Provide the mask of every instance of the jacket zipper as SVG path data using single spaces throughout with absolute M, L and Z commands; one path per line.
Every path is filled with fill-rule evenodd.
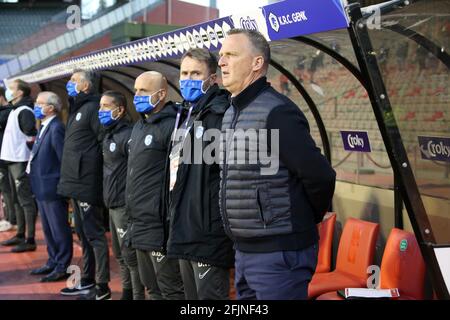
M 261 220 L 263 223 L 264 229 L 266 229 L 266 222 L 264 217 L 261 203 L 260 199 L 260 195 L 259 188 L 256 188 L 257 198 L 257 203 Z
M 221 193 L 222 191 L 222 209 L 224 216 L 224 222 L 231 235 L 231 228 L 229 227 L 228 216 L 226 210 L 226 188 L 227 182 L 226 184 L 227 174 L 228 168 L 226 163 L 227 157 L 227 144 L 228 142 L 225 138 L 224 151 L 224 157 L 223 161 L 224 161 L 223 167 L 222 188 Z M 239 115 L 239 109 L 233 106 L 235 110 L 235 112 L 229 129 L 234 129 L 236 125 L 237 119 Z M 225 132 L 225 136 L 226 138 L 226 134 Z

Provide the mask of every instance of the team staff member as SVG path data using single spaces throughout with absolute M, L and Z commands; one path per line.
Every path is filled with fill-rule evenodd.
M 124 245 L 124 237 L 126 233 L 128 221 L 128 216 L 125 204 L 125 193 L 128 155 L 128 142 L 130 138 L 132 130 L 132 125 L 126 116 L 126 99 L 124 95 L 115 91 L 108 91 L 103 93 L 100 103 L 99 117 L 100 123 L 105 127 L 105 135 L 103 141 L 103 197 L 105 205 L 109 209 L 110 227 L 113 253 L 120 267 L 120 274 L 122 285 L 122 296 L 121 300 L 143 300 L 145 297 L 144 288 L 140 281 L 137 263 L 136 250 L 128 247 Z
M 231 105 L 225 113 L 222 124 L 221 178 L 221 211 L 226 230 L 234 240 L 236 252 L 235 281 L 238 299 L 306 299 L 309 284 L 317 264 L 318 236 L 316 223 L 320 221 L 330 205 L 335 185 L 335 172 L 315 144 L 309 132 L 309 125 L 304 115 L 292 101 L 272 88 L 266 79 L 270 58 L 270 48 L 264 36 L 256 31 L 232 29 L 221 47 L 219 65 L 222 71 L 223 86 L 231 93 Z M 251 153 L 255 150 L 266 150 L 276 157 L 277 166 L 269 171 L 261 161 L 250 165 L 244 160 L 251 159 Z M 269 139 L 247 140 L 243 134 L 225 134 L 231 130 L 245 131 L 250 130 L 263 134 L 270 131 Z M 245 159 L 227 158 L 231 155 L 244 155 Z M 277 134 L 280 139 L 270 141 Z
M 60 99 L 54 92 L 41 92 L 37 97 L 34 109 L 36 118 L 41 120 L 41 125 L 31 153 L 29 169 L 32 190 L 37 202 L 41 218 L 42 225 L 47 246 L 48 259 L 45 265 L 31 271 L 31 275 L 46 275 L 40 282 L 53 282 L 68 278 L 66 271 L 70 264 L 73 252 L 72 233 L 68 220 L 67 202 L 56 192 L 59 180 L 64 141 L 65 130 L 64 126 L 57 116 L 61 110 L 62 104 Z
M 71 198 L 74 211 L 75 229 L 82 243 L 83 259 L 83 272 L 80 283 L 72 288 L 67 287 L 61 290 L 61 295 L 82 295 L 86 298 L 100 300 L 111 299 L 111 294 L 108 284 L 110 280 L 108 243 L 105 234 L 104 219 L 102 209 L 102 186 L 103 182 L 102 165 L 102 153 L 101 144 L 102 140 L 101 127 L 98 116 L 99 103 L 100 97 L 96 93 L 96 75 L 90 71 L 76 70 L 67 84 L 67 90 L 70 97 L 69 115 L 66 130 L 60 180 L 58 187 L 58 194 Z
M 166 221 L 167 211 L 163 197 L 166 164 L 171 137 L 175 122 L 176 110 L 172 102 L 166 102 L 167 92 L 167 80 L 161 73 L 150 71 L 142 74 L 135 80 L 135 92 L 134 103 L 137 111 L 143 115 L 144 119 L 138 121 L 134 126 L 131 137 L 128 164 L 126 192 L 126 203 L 131 222 L 127 234 L 131 246 L 137 250 L 139 270 L 142 282 L 150 292 L 150 298 L 158 299 L 158 286 L 163 299 L 184 299 L 183 286 L 177 260 L 166 257 L 166 246 L 168 226 Z M 153 280 L 153 271 L 156 275 L 157 287 Z
M 177 132 L 171 154 L 171 185 L 172 189 L 170 205 L 171 228 L 168 252 L 169 257 L 180 259 L 180 266 L 187 300 L 198 299 L 202 300 L 223 299 L 229 299 L 229 270 L 233 265 L 234 260 L 231 240 L 225 234 L 219 211 L 219 163 L 207 164 L 202 157 L 200 164 L 194 163 L 193 152 L 189 155 L 183 154 L 180 160 L 180 154 L 186 144 L 192 147 L 195 139 L 202 141 L 202 149 L 194 151 L 203 153 L 204 148 L 209 145 L 203 138 L 203 133 L 210 129 L 220 130 L 223 115 L 229 105 L 227 92 L 220 89 L 216 83 L 217 60 L 213 54 L 204 49 L 191 49 L 182 56 L 180 70 L 180 87 L 184 99 L 183 104 L 187 110 L 184 121 Z M 184 162 L 189 159 L 188 163 Z
M 5 93 L 7 101 L 13 105 L 14 110 L 9 113 L 6 127 L 4 133 L 0 157 L 8 166 L 9 173 L 14 183 L 10 186 L 14 189 L 19 204 L 16 208 L 17 230 L 17 234 L 12 238 L 3 242 L 2 245 L 13 246 L 12 252 L 19 252 L 32 251 L 36 250 L 35 235 L 35 228 L 37 212 L 30 185 L 29 178 L 25 171 L 27 166 L 34 140 L 37 132 L 35 119 L 33 111 L 34 102 L 30 95 L 31 91 L 30 85 L 22 80 L 18 79 L 9 84 L 9 87 Z
M 0 191 L 3 197 L 5 208 L 4 206 L 5 219 L 0 221 L 0 232 L 7 231 L 17 227 L 15 208 L 15 195 L 12 188 L 11 181 L 7 165 L 4 161 L 0 159 Z M 0 151 L 2 144 L 4 133 L 9 115 L 9 113 L 15 108 L 11 105 L 10 105 L 5 96 L 5 89 L 2 87 L 0 87 Z

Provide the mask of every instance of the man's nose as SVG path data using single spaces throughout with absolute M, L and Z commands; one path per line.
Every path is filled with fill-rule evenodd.
M 223 56 L 219 58 L 218 64 L 221 69 L 225 64 L 225 60 L 224 56 Z

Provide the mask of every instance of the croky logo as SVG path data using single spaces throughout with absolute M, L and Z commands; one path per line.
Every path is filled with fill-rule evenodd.
M 420 148 L 423 153 L 428 157 L 430 158 L 434 158 L 438 156 L 442 156 L 445 157 L 450 158 L 450 147 L 449 145 L 445 145 L 442 141 L 440 143 L 436 143 L 432 140 L 430 140 L 427 144 L 426 148 L 424 148 L 421 144 Z
M 240 22 L 241 28 L 243 29 L 259 31 L 258 27 L 257 23 L 255 19 L 251 19 L 248 15 L 247 18 L 241 17 Z
M 349 146 L 352 148 L 355 148 L 355 146 L 359 146 L 363 148 L 364 146 L 364 140 L 357 135 L 357 134 L 354 136 L 353 137 L 350 133 L 347 138 Z

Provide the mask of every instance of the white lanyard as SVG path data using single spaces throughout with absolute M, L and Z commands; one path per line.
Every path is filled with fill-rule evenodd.
M 175 125 L 171 141 L 174 142 L 176 137 L 177 132 L 182 110 L 182 106 L 180 106 L 179 110 L 177 113 Z M 182 141 L 180 142 L 184 142 L 185 138 L 186 138 L 189 131 L 188 129 L 188 125 L 194 105 L 191 105 L 189 109 L 187 117 L 185 121 L 185 124 L 184 129 L 186 130 Z

